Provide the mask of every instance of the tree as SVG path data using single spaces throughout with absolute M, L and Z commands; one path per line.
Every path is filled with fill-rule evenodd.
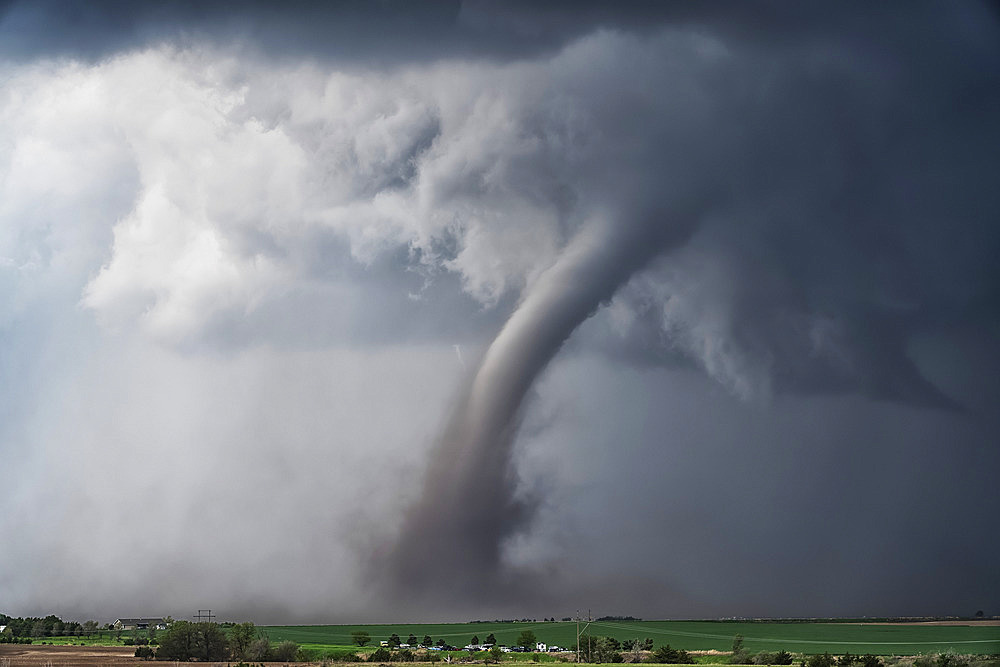
M 665 644 L 665 645 L 658 647 L 651 656 L 652 662 L 662 664 L 676 664 L 678 655 L 678 651 L 672 648 L 669 644 Z
M 477 645 L 479 644 L 479 640 L 478 635 L 473 635 L 473 636 L 470 641 L 471 646 L 472 645 Z
M 620 645 L 617 639 L 610 637 L 601 637 L 595 644 L 593 654 L 593 658 L 600 663 L 620 663 L 625 660 L 619 651 Z
M 730 664 L 750 664 L 751 660 L 751 657 L 748 651 L 744 648 L 743 641 L 743 637 L 740 633 L 734 636 L 732 646 L 732 654 L 729 660 Z
M 493 633 L 490 633 L 486 638 L 484 643 L 487 644 L 492 645 L 496 645 L 497 643 L 496 639 Z
M 421 641 L 421 645 L 425 647 L 429 647 L 433 645 L 433 641 L 431 636 L 429 635 L 425 635 L 422 642 Z
M 295 660 L 299 650 L 299 646 L 295 642 L 289 641 L 282 641 L 274 650 L 274 660 L 281 662 L 290 662 Z
M 249 660 L 262 662 L 268 659 L 271 653 L 270 640 L 266 635 L 262 635 L 253 641 L 250 645 L 247 656 Z
M 529 649 L 535 646 L 537 639 L 532 630 L 528 629 L 522 631 L 518 637 L 516 645 Z
M 194 657 L 195 635 L 194 624 L 187 621 L 180 621 L 171 626 L 161 639 L 160 646 L 157 652 L 158 657 L 163 660 L 187 661 Z
M 835 662 L 834 658 L 827 652 L 823 654 L 810 656 L 806 662 L 806 667 L 833 667 Z
M 638 639 L 633 640 L 628 640 L 622 643 L 622 647 L 624 651 L 628 651 L 628 655 L 624 656 L 627 662 L 634 663 L 638 663 L 642 661 L 642 657 L 641 645 Z
M 492 647 L 489 651 L 489 655 L 491 660 L 496 663 L 500 663 L 502 659 L 503 655 L 502 651 L 499 646 L 494 643 Z
M 351 631 L 351 636 L 353 643 L 360 647 L 367 645 L 371 641 L 370 633 L 366 631 L 362 630 Z
M 216 623 L 193 623 L 186 621 L 175 622 L 164 634 L 157 655 L 161 659 L 180 661 L 188 661 L 192 658 L 212 662 L 220 662 L 226 659 L 228 651 L 226 635 Z
M 395 648 L 400 645 L 401 641 L 397 633 L 392 633 L 388 641 L 388 646 Z
M 95 620 L 87 620 L 83 625 L 83 630 L 87 637 L 91 637 L 93 633 L 97 630 L 98 624 Z
M 392 652 L 383 647 L 379 647 L 369 656 L 368 661 L 371 662 L 378 662 L 383 663 L 392 661 L 393 657 Z
M 257 634 L 255 625 L 251 622 L 244 622 L 246 623 L 236 624 L 230 629 L 228 639 L 231 658 L 242 661 L 249 658 L 248 654 L 251 646 Z
M 226 635 L 217 623 L 206 622 L 197 624 L 196 643 L 197 650 L 194 657 L 207 661 L 215 662 L 225 660 L 228 652 L 228 648 Z
M 417 640 L 416 636 L 412 633 L 411 633 L 408 638 L 407 642 L 410 646 L 414 646 L 417 645 Z

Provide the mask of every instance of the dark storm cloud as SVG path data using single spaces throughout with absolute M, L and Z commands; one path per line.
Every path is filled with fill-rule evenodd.
M 316 2 L 307 0 L 283 2 L 225 0 L 186 2 L 137 3 L 109 0 L 70 4 L 54 1 L 9 0 L 0 7 L 0 31 L 7 56 L 26 57 L 55 54 L 94 58 L 156 42 L 202 38 L 245 41 L 269 53 L 322 56 L 381 63 L 446 56 L 523 57 L 553 49 L 597 27 L 644 27 L 650 20 L 674 13 L 661 3 L 643 2 L 612 9 L 603 3 L 553 3 L 541 6 L 531 3 L 463 2 L 456 0 L 412 3 L 401 0 Z
M 657 268 L 638 277 L 622 297 L 637 302 L 665 345 L 694 360 L 740 396 L 765 399 L 772 394 L 855 394 L 938 410 L 964 409 L 924 376 L 908 346 L 916 333 L 961 325 L 968 318 L 998 318 L 996 257 L 1000 244 L 996 226 L 998 161 L 989 147 L 1000 141 L 996 119 L 1000 111 L 995 24 L 968 25 L 960 10 L 947 26 L 968 38 L 941 37 L 941 25 L 869 15 L 870 23 L 836 20 L 825 30 L 814 27 L 808 39 L 785 40 L 775 48 L 756 38 L 730 44 L 733 58 L 715 67 L 692 60 L 685 64 L 700 71 L 691 86 L 681 77 L 647 71 L 649 92 L 641 111 L 614 94 L 597 127 L 615 137 L 606 164 L 629 175 L 628 195 L 619 200 L 615 175 L 593 183 L 591 194 L 614 220 L 609 248 L 638 230 L 671 230 L 676 242 L 688 239 L 676 219 L 693 220 L 698 232 L 682 249 L 640 236 L 637 247 L 604 263 L 585 258 L 576 270 L 572 242 L 550 271 L 580 274 L 548 282 L 544 276 L 529 290 L 488 353 L 444 435 L 422 500 L 407 519 L 397 549 L 403 565 L 397 585 L 415 581 L 433 591 L 458 581 L 481 593 L 495 587 L 502 547 L 534 511 L 517 502 L 510 455 L 525 394 L 572 332 L 653 257 L 670 250 Z M 623 200 L 656 202 L 658 216 L 615 215 Z M 581 108 L 602 108 L 596 100 L 583 100 Z M 494 366 L 516 379 L 504 383 Z M 978 240 L 968 246 L 966 232 Z
M 838 8 L 787 2 L 760 2 L 751 6 L 744 2 L 675 3 L 650 0 L 615 4 L 599 1 L 504 2 L 488 0 L 441 0 L 430 2 L 335 0 L 329 2 L 250 0 L 172 1 L 140 3 L 112 0 L 66 3 L 55 0 L 5 0 L 0 3 L 0 52 L 17 59 L 56 55 L 96 59 L 118 52 L 161 42 L 191 43 L 202 40 L 243 42 L 272 55 L 334 57 L 341 61 L 382 65 L 447 57 L 521 59 L 556 50 L 569 42 L 597 29 L 619 29 L 647 34 L 666 24 L 722 32 L 732 38 L 766 39 L 771 44 L 800 41 L 827 34 L 833 26 L 866 32 L 865 24 L 872 15 L 885 21 L 896 12 L 896 7 L 873 8 L 862 3 Z

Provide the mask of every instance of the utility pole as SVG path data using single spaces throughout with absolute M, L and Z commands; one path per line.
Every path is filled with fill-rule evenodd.
M 199 609 L 197 615 L 193 616 L 199 622 L 208 621 L 206 622 L 211 622 L 215 615 L 212 614 L 210 609 Z
M 591 633 L 588 632 L 588 659 L 592 658 L 592 638 Z M 589 626 L 592 621 L 591 611 L 592 610 L 588 609 L 588 622 L 586 627 L 589 628 Z
M 577 610 L 576 617 L 576 623 L 577 627 L 576 632 L 576 660 L 578 664 L 580 661 L 580 639 L 581 633 L 580 626 L 581 618 L 579 610 Z M 591 622 L 590 616 L 591 616 L 589 608 L 588 611 L 588 620 L 584 627 L 584 632 L 588 629 Z M 588 633 L 588 658 L 591 654 L 590 649 L 590 636 Z

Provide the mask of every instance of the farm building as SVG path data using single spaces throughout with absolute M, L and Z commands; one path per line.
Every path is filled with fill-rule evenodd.
M 118 630 L 140 630 L 152 628 L 158 630 L 164 630 L 168 627 L 166 621 L 162 618 L 119 618 L 112 625 L 113 629 Z

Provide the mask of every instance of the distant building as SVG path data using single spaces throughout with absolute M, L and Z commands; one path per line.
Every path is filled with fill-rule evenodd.
M 143 630 L 151 628 L 158 630 L 166 630 L 168 626 L 164 618 L 119 618 L 112 625 L 113 629 L 118 630 Z

